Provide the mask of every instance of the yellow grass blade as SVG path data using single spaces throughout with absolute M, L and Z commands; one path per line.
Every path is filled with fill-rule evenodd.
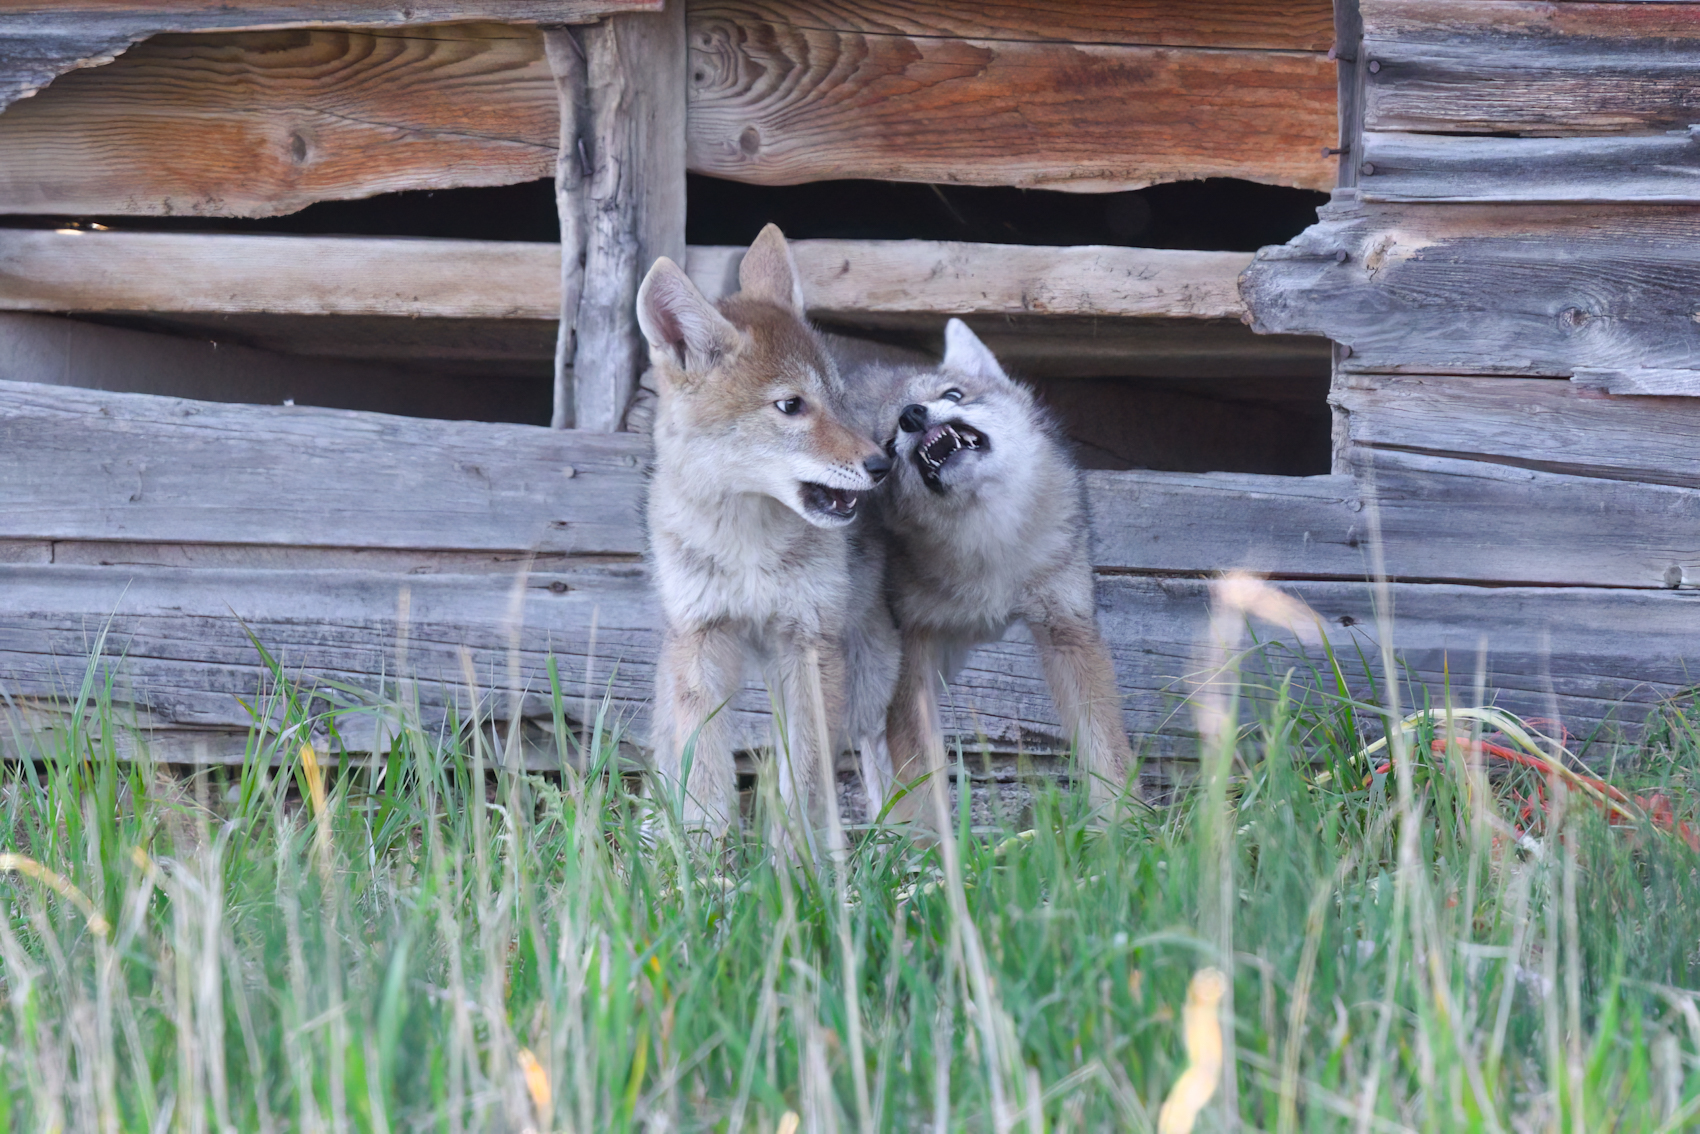
M 1183 1013 L 1184 1036 L 1189 1065 L 1172 1087 L 1158 1115 L 1157 1134 L 1191 1134 L 1198 1115 L 1214 1095 L 1222 1071 L 1223 1039 L 1218 1009 L 1226 991 L 1226 977 L 1218 969 L 1206 968 L 1197 972 L 1191 980 Z
M 110 934 L 110 925 L 85 894 L 65 877 L 29 857 L 20 854 L 6 853 L 0 855 L 0 871 L 18 873 L 32 879 L 70 901 L 84 914 L 88 927 L 102 938 Z

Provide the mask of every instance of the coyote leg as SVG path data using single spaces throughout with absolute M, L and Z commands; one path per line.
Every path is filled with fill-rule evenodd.
M 810 634 L 783 641 L 770 683 L 783 729 L 778 739 L 776 759 L 781 797 L 791 818 L 804 824 L 808 834 L 825 822 L 825 807 L 836 806 L 836 777 L 828 772 L 836 766 L 836 739 L 844 710 L 845 677 L 842 650 L 835 637 Z
M 887 716 L 887 738 L 894 782 L 911 790 L 892 804 L 889 814 L 893 822 L 910 822 L 933 828 L 949 812 L 945 775 L 945 752 L 939 709 L 939 670 L 943 656 L 938 642 L 931 637 L 905 634 L 896 690 Z M 925 783 L 914 783 L 925 775 Z
M 1090 799 L 1095 806 L 1112 802 L 1126 786 L 1132 755 L 1122 718 L 1121 701 L 1109 652 L 1091 616 L 1053 616 L 1043 621 L 1032 619 L 1029 624 L 1050 690 L 1069 740 L 1075 744 L 1090 781 Z
M 736 809 L 736 782 L 726 703 L 741 685 L 744 662 L 743 644 L 735 632 L 721 624 L 667 632 L 659 657 L 653 734 L 657 771 L 665 790 L 676 792 L 683 778 L 687 748 L 691 758 L 682 812 L 685 825 L 719 838 L 728 830 Z

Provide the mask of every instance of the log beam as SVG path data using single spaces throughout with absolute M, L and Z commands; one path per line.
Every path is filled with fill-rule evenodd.
M 584 282 L 576 313 L 573 373 L 573 419 L 577 428 L 605 432 L 619 430 L 646 360 L 634 310 L 641 278 L 660 255 L 682 262 L 685 256 L 685 22 L 683 0 L 673 0 L 665 12 L 615 16 L 584 30 L 589 126 L 582 138 L 591 166 L 584 183 L 586 224 Z

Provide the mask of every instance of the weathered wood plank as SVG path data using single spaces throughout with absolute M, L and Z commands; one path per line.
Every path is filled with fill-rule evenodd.
M 938 315 L 1108 315 L 1152 318 L 1237 318 L 1245 312 L 1237 288 L 1238 277 L 1252 261 L 1249 253 L 1086 246 L 1058 247 L 970 244 L 957 242 L 804 240 L 793 243 L 811 315 L 826 322 L 847 314 L 927 311 Z M 688 271 L 713 299 L 737 290 L 737 267 L 744 249 L 720 246 L 693 246 Z
M 1332 5 L 1316 0 L 1287 4 L 1261 0 L 1204 0 L 1179 6 L 1159 0 L 1091 0 L 995 5 L 959 0 L 937 0 L 922 5 L 893 0 L 851 3 L 839 0 L 699 0 L 690 7 L 692 20 L 787 23 L 861 34 L 1010 41 L 1223 48 L 1326 52 L 1332 42 Z
M 1368 129 L 1444 133 L 1580 135 L 1647 132 L 1685 127 L 1700 119 L 1700 90 L 1692 80 L 1700 58 L 1700 26 L 1689 3 L 1541 3 L 1518 0 L 1364 0 L 1365 52 L 1370 62 L 1364 121 Z
M 559 245 L 542 243 L 339 237 L 260 236 L 0 229 L 0 309 L 52 312 L 158 312 L 535 319 L 557 319 L 561 305 Z M 1244 311 L 1235 281 L 1251 261 L 1251 254 L 1089 246 L 1058 248 L 920 241 L 803 240 L 792 243 L 812 315 L 828 320 L 858 312 L 978 315 L 1100 316 L 1238 319 Z M 698 245 L 687 250 L 686 264 L 694 279 L 715 299 L 736 289 L 737 248 Z
M 788 6 L 722 3 L 693 16 L 691 31 L 690 166 L 696 172 L 763 184 L 790 184 L 832 177 L 1026 186 L 1089 192 L 1129 189 L 1164 181 L 1221 176 L 1312 188 L 1332 186 L 1335 164 L 1320 155 L 1336 131 L 1334 67 L 1319 53 L 1214 50 L 887 34 L 860 23 L 841 28 L 812 24 Z
M 1700 202 L 1700 136 L 1693 127 L 1685 132 L 1647 137 L 1525 138 L 1418 136 L 1381 132 L 1367 133 L 1358 186 L 1365 201 L 1626 202 Z
M 229 544 L 632 556 L 644 547 L 638 508 L 647 449 L 646 438 L 279 407 L 231 406 L 23 384 L 0 384 L 0 444 L 10 459 L 0 471 L 0 539 Z M 1591 479 L 1492 464 L 1376 451 L 1374 483 L 1390 572 L 1398 578 L 1631 587 L 1660 586 L 1670 566 L 1700 573 L 1700 493 L 1688 488 Z M 1107 571 L 1205 574 L 1238 567 L 1289 577 L 1355 579 L 1367 574 L 1366 485 L 1346 478 L 1135 472 L 1088 474 L 1096 564 Z
M 410 416 L 485 421 L 521 421 L 536 418 L 544 400 L 531 381 L 486 375 L 482 381 L 405 366 L 340 359 L 306 359 L 224 342 L 101 326 L 66 318 L 0 311 L 0 379 L 119 392 L 278 406 L 291 403 L 380 412 L 406 411 Z
M 1222 473 L 1088 472 L 1094 563 L 1102 571 L 1208 574 L 1236 568 L 1297 579 L 1364 579 L 1371 574 L 1371 508 L 1376 509 L 1388 575 L 1404 580 L 1564 586 L 1661 587 L 1673 566 L 1700 580 L 1700 493 L 1691 488 L 1596 479 L 1479 461 L 1377 449 L 1353 449 L 1347 453 L 1354 476 L 1293 478 Z
M 1292 50 L 1292 33 L 1314 44 L 1319 4 L 1294 10 L 1244 0 L 1185 10 L 1151 23 L 1147 40 L 1244 40 L 1262 8 L 1272 49 L 1140 45 L 1133 13 L 1102 4 L 1055 16 L 1053 29 L 1034 38 L 1028 25 L 1047 23 L 1047 12 L 956 6 L 906 18 L 891 8 L 860 14 L 838 4 L 756 2 L 701 8 L 691 14 L 691 169 L 769 183 L 856 176 L 1105 190 L 1194 177 L 1231 176 L 1314 188 L 1332 184 L 1332 163 L 1319 154 L 1335 135 L 1333 70 L 1318 48 Z M 532 28 L 458 23 L 396 32 L 378 28 L 300 29 L 159 37 L 137 44 L 103 67 L 72 74 L 0 118 L 0 210 L 37 213 L 275 215 L 317 200 L 358 197 L 401 189 L 504 184 L 551 175 L 558 146 L 558 108 L 540 33 Z M 933 29 L 898 35 L 899 25 Z
M 584 181 L 585 237 L 583 287 L 577 309 L 573 366 L 573 420 L 577 428 L 607 432 L 619 429 L 648 357 L 635 314 L 637 292 L 644 274 L 661 255 L 682 263 L 685 256 L 686 94 L 686 34 L 683 0 L 673 0 L 665 12 L 614 16 L 584 30 L 582 40 L 586 54 L 587 124 L 583 139 L 590 167 Z
M 1700 263 L 1691 251 L 1700 237 L 1700 206 L 1506 206 L 1360 204 L 1355 190 L 1336 190 L 1335 202 L 1319 211 L 1322 220 L 1286 245 L 1264 249 L 1242 279 L 1241 290 L 1258 331 L 1323 335 L 1351 348 L 1347 369 L 1397 372 L 1568 376 L 1577 369 L 1692 369 L 1700 357 L 1700 322 L 1695 319 Z
M 504 185 L 552 175 L 558 122 L 554 88 L 538 31 L 495 24 L 450 24 L 406 29 L 311 29 L 152 38 L 103 67 L 70 73 L 45 92 L 0 114 L 0 209 L 30 213 L 265 216 L 289 213 L 317 200 L 358 197 L 407 189 Z
M 593 701 L 607 691 L 613 711 L 641 737 L 657 636 L 653 605 L 641 567 L 498 578 L 444 575 L 410 579 L 354 571 L 302 572 L 8 566 L 0 593 L 0 676 L 11 695 L 42 700 L 74 689 L 96 634 L 109 625 L 109 652 L 124 651 L 116 687 L 160 724 L 213 728 L 245 725 L 248 715 L 235 698 L 252 696 L 264 680 L 248 629 L 301 680 L 325 690 L 335 681 L 393 697 L 397 675 L 412 679 L 428 718 L 461 693 L 460 647 L 471 649 L 480 682 L 499 692 L 510 688 L 509 649 L 516 641 L 523 716 L 546 716 L 544 661 L 553 652 L 569 689 L 568 713 L 578 719 L 587 662 Z M 1400 583 L 1394 587 L 1395 643 L 1417 680 L 1438 689 L 1445 664 L 1462 687 L 1485 638 L 1495 699 L 1517 712 L 1547 716 L 1549 679 L 1568 728 L 1577 733 L 1624 707 L 1629 712 L 1690 685 L 1690 658 L 1700 637 L 1700 594 L 1684 591 L 1606 591 L 1544 588 L 1500 589 Z M 1154 755 L 1191 755 L 1189 714 L 1176 708 L 1206 626 L 1206 585 L 1202 580 L 1100 578 L 1098 604 L 1126 703 L 1125 723 L 1141 748 Z M 954 732 L 983 735 L 1000 747 L 1053 748 L 1058 730 L 1031 646 L 1016 632 L 1007 641 L 978 651 L 952 691 L 947 719 Z M 1293 583 L 1283 587 L 1315 608 L 1350 669 L 1359 644 L 1376 633 L 1368 590 L 1363 584 Z M 748 688 L 732 708 L 745 743 L 759 743 L 765 734 L 762 693 Z M 1272 659 L 1277 674 L 1294 661 L 1290 652 Z M 594 655 L 588 645 L 592 617 L 598 626 Z
M 1623 395 L 1669 397 L 1700 397 L 1700 369 L 1651 369 L 1643 366 L 1619 370 L 1578 368 L 1571 377 L 1579 388 L 1609 395 Z
M 1574 475 L 1700 488 L 1700 403 L 1692 400 L 1602 397 L 1572 382 L 1536 379 L 1353 375 L 1338 387 L 1330 400 L 1349 415 L 1348 441 L 1355 446 L 1464 458 Z
M 521 426 L 437 421 L 301 407 L 242 406 L 0 381 L 0 530 L 1 538 L 101 539 L 634 554 L 643 548 L 637 510 L 647 449 L 646 439 Z
M 137 42 L 160 33 L 298 27 L 387 27 L 473 21 L 499 21 L 509 23 L 584 23 L 615 13 L 659 9 L 662 0 L 429 0 L 399 8 L 393 4 L 345 3 L 329 7 L 311 0 L 292 3 L 233 4 L 209 0 L 164 0 L 148 4 L 127 0 L 28 0 L 7 7 L 5 28 L 0 29 L 0 108 L 29 96 L 69 70 L 105 64 Z

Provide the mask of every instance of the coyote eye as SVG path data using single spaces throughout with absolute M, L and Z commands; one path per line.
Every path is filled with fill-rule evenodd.
M 941 395 L 942 400 L 947 400 L 953 402 L 960 402 L 964 396 L 964 392 L 957 388 L 950 388 Z
M 775 407 L 782 413 L 788 415 L 794 415 L 800 412 L 803 406 L 803 398 L 796 396 L 774 402 Z

